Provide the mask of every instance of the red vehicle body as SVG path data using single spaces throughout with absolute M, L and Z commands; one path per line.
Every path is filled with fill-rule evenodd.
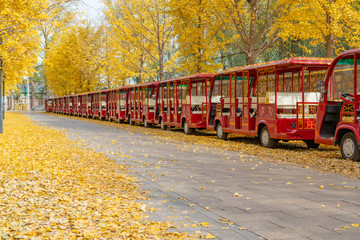
M 66 106 L 65 101 L 65 97 L 61 97 L 60 100 L 60 106 L 59 111 L 61 114 L 65 114 L 65 104 Z
M 191 134 L 196 129 L 206 129 L 206 115 L 208 91 L 207 90 L 213 74 L 209 73 L 199 74 L 175 78 L 159 82 L 154 82 L 136 85 L 129 87 L 128 100 L 129 109 L 128 118 L 130 124 L 136 122 L 143 123 L 146 128 L 151 124 L 160 124 L 162 130 L 166 130 L 168 126 L 177 127 L 183 127 L 186 134 Z
M 236 133 L 260 138 L 260 143 L 266 147 L 273 147 L 278 140 L 303 140 L 310 148 L 315 148 L 320 144 L 339 145 L 344 158 L 355 160 L 360 160 L 360 118 L 358 114 L 360 110 L 360 48 L 348 51 L 338 56 L 335 60 L 316 58 L 294 58 L 225 70 L 216 74 L 198 74 L 161 81 L 64 97 L 48 99 L 46 103 L 46 111 L 66 114 L 72 114 L 120 122 L 128 120 L 130 124 L 137 122 L 142 123 L 146 128 L 152 124 L 159 124 L 164 131 L 168 126 L 177 127 L 183 127 L 185 133 L 190 134 L 196 129 L 204 129 L 215 130 L 219 139 L 226 139 L 228 133 Z
M 71 115 L 72 111 L 72 96 L 66 96 L 65 99 L 65 103 L 64 112 L 62 113 L 69 115 Z
M 216 131 L 219 139 L 226 139 L 228 133 L 236 133 L 251 136 L 259 136 L 261 144 L 266 147 L 273 147 L 278 140 L 304 140 L 310 148 L 319 146 L 314 143 L 315 131 L 315 124 L 317 107 L 321 94 L 316 89 L 316 84 L 317 80 L 325 76 L 327 70 L 331 62 L 329 59 L 311 58 L 292 58 L 268 63 L 242 67 L 221 72 L 215 75 L 211 83 L 211 91 L 210 102 L 207 113 L 207 128 Z
M 154 124 L 155 110 L 157 107 L 157 102 L 156 100 L 157 96 L 158 82 L 152 82 L 150 83 L 140 84 L 129 87 L 128 92 L 128 111 L 127 118 L 131 126 L 135 122 L 142 122 L 146 128 L 149 124 Z
M 92 95 L 91 108 L 92 112 L 91 116 L 95 119 L 95 118 L 99 118 L 100 120 L 104 120 L 107 116 L 107 100 L 108 90 L 101 90 L 103 91 L 94 92 Z
M 192 134 L 195 129 L 206 129 L 206 114 L 208 99 L 208 89 L 210 85 L 210 82 L 214 74 L 210 73 L 200 73 L 198 74 L 175 78 L 167 80 L 158 84 L 157 108 L 154 123 L 156 124 L 160 124 L 161 128 L 165 130 L 168 126 L 179 127 L 183 127 L 186 134 Z
M 128 87 L 121 87 L 123 88 L 112 89 L 108 91 L 107 97 L 108 101 L 107 102 L 107 107 L 108 111 L 107 113 L 107 117 L 109 121 L 115 120 L 119 123 L 122 122 L 127 119 L 127 101 Z
M 52 101 L 54 101 L 54 107 L 53 112 L 58 113 L 59 113 L 59 98 L 56 98 Z
M 80 105 L 79 96 L 77 95 L 73 95 L 72 98 L 72 110 L 71 114 L 77 116 L 79 115 Z
M 45 103 L 45 111 L 48 112 L 54 112 L 54 103 L 55 103 L 54 99 L 50 98 L 46 100 Z
M 359 108 L 360 94 L 360 48 L 350 50 L 339 55 L 332 63 L 326 76 L 325 82 L 318 82 L 318 89 L 323 93 L 323 97 L 319 104 L 319 109 L 317 113 L 317 117 L 315 137 L 315 142 L 320 144 L 339 145 L 343 158 L 360 161 L 360 152 L 359 148 L 360 134 L 360 112 Z

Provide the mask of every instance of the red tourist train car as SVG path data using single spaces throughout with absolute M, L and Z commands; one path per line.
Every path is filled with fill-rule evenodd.
M 92 101 L 93 93 L 85 93 L 80 95 L 80 115 L 83 117 L 88 117 L 86 118 L 92 117 Z
M 107 116 L 107 100 L 108 90 L 101 90 L 103 91 L 98 91 L 93 93 L 92 96 L 91 106 L 92 112 L 91 116 L 94 118 L 92 119 L 99 118 L 99 120 L 104 120 Z
M 65 103 L 64 112 L 62 113 L 70 115 L 72 111 L 72 96 L 68 96 L 64 97 L 65 99 Z
M 56 98 L 47 99 L 45 104 L 47 112 L 65 113 L 102 119 L 106 118 L 120 122 L 128 120 L 130 124 L 141 122 L 146 128 L 151 124 L 159 124 L 164 131 L 168 126 L 183 127 L 185 133 L 190 134 L 196 129 L 204 129 L 215 130 L 219 139 L 226 139 L 228 133 L 237 133 L 260 138 L 260 143 L 266 147 L 273 147 L 278 140 L 302 140 L 310 147 L 315 148 L 320 144 L 339 145 L 344 158 L 355 160 L 360 160 L 360 126 L 358 113 L 360 112 L 360 66 L 360 48 L 348 51 L 340 55 L 334 60 L 315 58 L 294 58 L 250 66 L 241 67 L 223 71 L 215 75 L 209 74 L 199 74 L 114 89 Z
M 318 87 L 323 96 L 319 104 L 317 115 L 315 138 L 315 142 L 319 144 L 337 145 L 340 146 L 341 153 L 344 158 L 356 161 L 360 161 L 360 151 L 359 147 L 360 137 L 360 112 L 359 108 L 360 96 L 360 48 L 350 50 L 339 55 L 332 63 L 326 76 L 325 81 L 318 81 Z
M 50 99 L 46 99 L 45 102 L 45 111 L 48 112 L 54 112 L 54 102 L 55 102 L 53 98 L 48 98 Z
M 59 112 L 62 114 L 66 113 L 65 112 L 65 97 L 61 97 L 59 103 L 60 101 Z
M 151 124 L 160 124 L 162 130 L 166 130 L 168 126 L 177 127 L 183 127 L 186 134 L 191 134 L 196 129 L 206 129 L 206 116 L 208 89 L 209 84 L 213 75 L 212 73 L 201 73 L 193 75 L 175 78 L 159 82 L 154 82 L 130 86 L 128 97 L 129 112 L 128 119 L 130 124 L 137 122 L 142 122 L 146 128 Z
M 146 83 L 130 86 L 128 90 L 128 112 L 127 117 L 128 121 L 132 126 L 136 122 L 140 122 L 144 124 L 145 127 L 149 127 L 149 125 L 154 123 L 155 110 L 158 106 L 157 99 L 158 86 L 159 82 L 149 82 L 151 83 Z
M 273 147 L 278 140 L 304 140 L 309 147 L 316 147 L 319 145 L 314 143 L 316 113 L 321 94 L 316 90 L 316 82 L 324 77 L 331 62 L 329 59 L 309 58 L 292 58 L 285 60 L 237 68 L 221 72 L 215 75 L 211 83 L 211 90 L 210 103 L 208 107 L 207 124 L 208 129 L 215 130 L 219 139 L 226 139 L 228 133 L 235 133 L 260 137 L 260 144 L 266 147 Z
M 54 98 L 54 107 L 53 112 L 58 113 L 59 113 L 59 98 Z
M 119 123 L 124 121 L 124 120 L 128 119 L 128 113 L 127 109 L 128 109 L 127 103 L 128 93 L 128 87 L 122 87 L 120 88 L 108 90 L 107 100 L 107 107 L 108 111 L 107 113 L 107 117 L 109 121 L 115 120 Z
M 79 96 L 80 95 L 73 95 L 72 98 L 72 112 L 70 114 L 72 115 L 79 116 L 80 105 Z
M 208 100 L 208 90 L 213 73 L 200 73 L 193 75 L 175 78 L 164 81 L 158 84 L 157 105 L 154 123 L 159 124 L 164 131 L 168 126 L 179 127 L 183 127 L 185 134 L 192 134 L 195 129 L 206 129 L 206 113 Z

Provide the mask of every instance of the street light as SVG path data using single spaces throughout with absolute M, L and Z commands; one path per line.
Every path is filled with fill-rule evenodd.
M 0 56 L 0 134 L 4 133 L 3 132 L 3 126 L 4 112 L 3 95 L 4 91 L 3 78 L 3 60 Z M 2 45 L 2 40 L 0 37 L 0 45 Z

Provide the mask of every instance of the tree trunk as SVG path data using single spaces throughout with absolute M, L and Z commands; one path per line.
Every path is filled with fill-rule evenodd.
M 144 54 L 142 53 L 140 57 L 140 72 L 138 80 L 137 78 L 137 83 L 141 83 L 144 82 L 143 76 L 144 74 L 144 66 L 145 62 L 144 58 Z
M 45 46 L 44 55 L 45 59 L 46 59 L 48 48 L 49 50 L 49 36 L 46 31 L 46 27 L 45 26 L 44 39 L 44 48 Z M 49 88 L 48 86 L 47 77 L 44 72 L 44 77 L 45 91 L 46 99 L 50 98 Z M 43 70 L 44 71 L 44 67 Z
M 31 94 L 30 99 L 30 109 L 34 108 L 35 106 L 35 87 L 34 80 L 31 76 L 30 81 L 30 90 Z
M 162 50 L 160 51 L 159 52 L 159 80 L 162 81 L 164 80 L 164 57 L 163 50 Z
M 202 72 L 201 64 L 202 62 L 202 50 L 200 46 L 201 46 L 202 39 L 202 35 L 200 34 L 198 38 L 198 51 L 197 68 L 197 72 Z M 200 15 L 199 13 L 198 20 L 198 28 L 201 33 L 202 33 L 202 21 L 201 14 Z M 200 14 L 203 11 L 202 6 L 202 0 L 199 1 L 200 9 Z
M 251 17 L 249 29 L 249 38 L 248 42 L 247 61 L 247 65 L 250 65 L 255 64 L 255 59 L 256 61 L 257 56 L 255 56 L 256 52 L 255 45 L 256 41 L 255 37 L 256 33 L 256 14 L 257 0 L 252 0 L 251 3 Z
M 247 65 L 251 65 L 255 64 L 257 56 L 253 55 L 247 55 Z
M 334 34 L 331 31 L 332 27 L 332 23 L 334 20 L 330 13 L 328 11 L 326 15 L 327 26 L 328 25 L 330 29 L 330 31 L 326 37 L 326 55 L 325 57 L 329 58 L 333 58 L 334 56 L 334 50 L 336 38 Z
M 324 57 L 329 58 L 333 58 L 334 56 L 334 51 L 336 38 L 335 38 L 334 34 L 330 33 L 327 37 L 326 35 L 326 56 Z

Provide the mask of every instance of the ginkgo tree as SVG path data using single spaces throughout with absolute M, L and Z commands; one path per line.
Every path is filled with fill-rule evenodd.
M 174 27 L 174 34 L 178 48 L 175 63 L 179 65 L 179 72 L 191 73 L 212 71 L 216 70 L 221 66 L 213 60 L 219 54 L 220 49 L 224 47 L 224 35 L 222 31 L 223 23 L 220 21 L 216 21 L 216 16 L 211 4 L 208 0 L 185 0 L 181 1 L 175 0 L 170 0 L 170 12 L 172 16 L 172 23 Z
M 34 0 L 30 1 L 24 0 L 4 0 L 0 2 L 0 55 L 4 62 L 4 77 L 6 86 L 8 90 L 16 88 L 16 84 L 22 81 L 21 77 L 28 75 L 35 71 L 33 67 L 37 65 L 39 52 L 42 50 L 40 45 L 41 39 L 38 29 L 43 23 L 51 21 L 61 7 L 66 4 L 75 0 Z
M 208 0 L 216 12 L 217 21 L 224 23 L 224 30 L 230 38 L 242 52 L 246 53 L 247 59 L 247 64 L 254 64 L 257 58 L 273 45 L 279 38 L 279 29 L 275 29 L 277 22 L 280 18 L 288 13 L 288 11 L 293 5 L 292 1 L 282 0 Z
M 60 33 L 56 34 L 47 52 L 47 56 L 45 60 L 45 72 L 49 86 L 54 94 L 59 96 L 64 95 L 92 91 L 102 87 L 102 80 L 100 75 L 101 71 L 101 55 L 99 50 L 101 47 L 101 43 L 103 40 L 101 37 L 101 29 L 95 27 L 86 22 L 80 24 L 71 26 L 65 29 Z
M 130 66 L 129 70 L 133 72 L 138 79 L 139 83 L 151 79 L 164 80 L 166 68 L 165 63 L 170 60 L 166 54 L 171 38 L 173 30 L 171 23 L 170 15 L 168 12 L 169 5 L 167 0 L 104 0 L 105 6 L 105 14 L 109 25 L 111 26 L 112 36 L 117 38 L 113 39 L 113 42 L 117 42 L 121 44 L 118 48 L 118 52 L 114 52 L 114 54 L 123 56 L 119 60 L 125 62 L 124 67 L 129 67 L 128 63 L 133 63 L 134 68 Z
M 287 14 L 282 16 L 278 22 L 277 28 L 281 29 L 280 36 L 285 39 L 290 39 L 310 40 L 310 44 L 313 46 L 321 44 L 325 46 L 326 57 L 333 58 L 336 49 L 337 52 L 345 50 L 342 46 L 347 45 L 351 47 L 358 47 L 360 42 L 360 31 L 359 27 L 360 17 L 360 2 L 357 0 L 294 0 L 293 3 L 295 7 L 291 8 Z

